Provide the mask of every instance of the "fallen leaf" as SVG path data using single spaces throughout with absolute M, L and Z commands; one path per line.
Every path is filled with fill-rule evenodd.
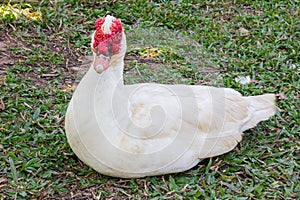
M 285 100 L 286 99 L 286 95 L 282 92 L 281 92 L 277 95 L 280 100 Z
M 220 181 L 221 185 L 223 185 L 227 187 L 231 190 L 238 193 L 239 191 L 237 188 L 230 184 L 226 182 L 221 181 L 221 183 Z
M 257 40 L 257 46 L 258 48 L 262 48 L 262 43 L 261 45 L 260 41 Z
M 255 80 L 251 80 L 251 83 L 259 84 L 263 84 L 261 83 L 263 82 Z
M 241 27 L 241 28 L 238 29 L 238 32 L 243 36 L 248 36 L 249 35 L 249 31 L 246 29 Z
M 271 184 L 273 187 L 278 185 L 279 183 L 279 181 L 275 181 Z
M 7 182 L 7 178 L 5 177 L 0 177 L 0 184 L 5 183 Z
M 0 99 L 0 110 L 5 110 L 5 106 L 3 101 L 4 100 Z
M 300 96 L 300 93 L 298 93 L 294 95 L 294 100 L 298 100 Z
M 71 85 L 65 86 L 62 87 L 62 91 L 67 92 L 75 91 L 75 90 L 77 86 L 75 83 L 74 85 L 70 86 Z
M 54 73 L 52 74 L 42 74 L 42 77 L 56 77 L 60 75 L 58 73 Z

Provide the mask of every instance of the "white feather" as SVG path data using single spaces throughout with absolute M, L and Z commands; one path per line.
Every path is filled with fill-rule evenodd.
M 241 76 L 239 76 L 235 78 L 235 81 L 243 85 L 250 84 L 251 82 L 250 76 L 245 76 L 247 77 Z
M 102 29 L 105 34 L 111 34 L 111 30 L 110 29 L 113 23 L 113 21 L 115 18 L 115 17 L 108 15 L 107 15 L 105 19 L 105 21 L 102 26 Z

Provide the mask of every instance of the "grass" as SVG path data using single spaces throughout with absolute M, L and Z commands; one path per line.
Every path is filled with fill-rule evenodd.
M 300 164 L 299 121 L 300 73 L 299 50 L 300 42 L 299 2 L 278 0 L 266 1 L 200 1 L 131 1 L 80 1 L 76 0 L 48 1 L 32 1 L 27 4 L 2 3 L 0 11 L 0 89 L 0 198 L 19 199 L 107 199 L 236 199 L 298 199 L 300 192 L 299 178 Z M 182 173 L 137 179 L 121 179 L 108 177 L 97 173 L 78 160 L 69 147 L 64 132 L 64 118 L 67 106 L 78 78 L 73 69 L 81 65 L 81 57 L 90 54 L 90 34 L 93 29 L 93 23 L 99 17 L 107 14 L 111 14 L 121 19 L 127 29 L 138 26 L 143 28 L 162 27 L 186 33 L 192 31 L 194 39 L 202 45 L 204 51 L 216 56 L 214 61 L 222 74 L 221 81 L 224 86 L 236 89 L 244 95 L 255 95 L 272 92 L 278 94 L 277 103 L 280 111 L 269 120 L 246 132 L 241 143 L 230 153 L 203 161 L 191 170 Z M 197 72 L 197 68 L 186 65 L 182 59 L 168 52 L 154 59 L 143 60 L 139 56 L 143 51 L 129 53 L 125 73 L 125 83 L 148 82 L 199 84 L 203 83 L 203 76 Z M 254 81 L 247 85 L 241 85 L 234 80 L 238 76 L 248 76 Z M 154 65 L 158 61 L 166 65 L 163 69 Z M 19 15 L 12 13 L 10 6 L 19 11 Z

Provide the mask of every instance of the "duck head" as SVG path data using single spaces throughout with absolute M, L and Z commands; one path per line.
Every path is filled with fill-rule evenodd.
M 118 55 L 124 56 L 126 49 L 126 41 L 121 22 L 120 20 L 112 16 L 108 15 L 109 16 L 99 18 L 95 24 L 95 31 L 92 36 L 91 46 L 94 56 L 93 67 L 97 73 L 101 73 L 107 69 L 113 61 L 116 61 L 116 59 L 121 59 Z

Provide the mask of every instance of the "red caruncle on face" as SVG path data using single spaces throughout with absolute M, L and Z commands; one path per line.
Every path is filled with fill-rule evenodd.
M 122 36 L 122 25 L 119 19 L 114 19 L 112 24 L 110 28 L 111 33 L 109 34 L 105 34 L 102 29 L 102 26 L 105 21 L 105 17 L 101 17 L 96 21 L 95 25 L 96 31 L 94 35 L 93 51 L 96 53 L 105 54 L 111 54 L 111 55 L 119 53 L 121 40 Z

